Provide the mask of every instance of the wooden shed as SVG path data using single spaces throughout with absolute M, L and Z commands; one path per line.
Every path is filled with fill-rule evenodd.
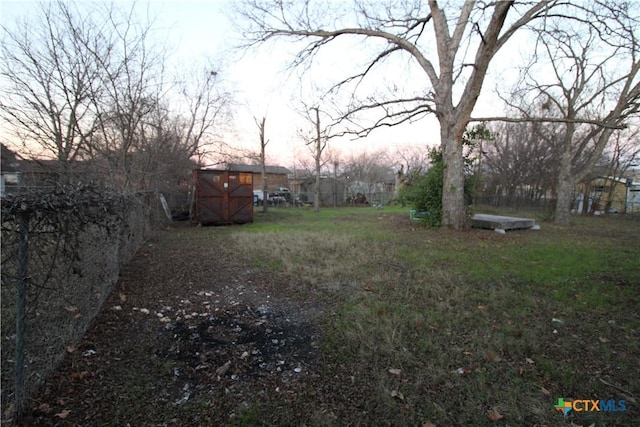
M 193 171 L 193 179 L 195 183 L 194 214 L 194 220 L 203 225 L 217 225 L 249 223 L 253 221 L 253 177 L 252 173 L 230 170 L 197 169 Z

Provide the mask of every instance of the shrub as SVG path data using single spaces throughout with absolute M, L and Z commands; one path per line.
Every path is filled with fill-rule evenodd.
M 444 165 L 442 152 L 440 148 L 433 148 L 430 152 L 431 168 L 423 175 L 417 177 L 401 190 L 400 199 L 403 203 L 408 202 L 417 212 L 421 222 L 429 227 L 437 227 L 441 224 L 442 214 L 442 196 Z M 474 152 L 479 141 L 488 141 L 493 140 L 494 136 L 485 123 L 481 123 L 466 129 L 462 139 L 463 148 L 465 153 L 464 158 L 465 167 L 464 194 L 466 205 L 471 204 L 476 187 L 480 180 L 479 176 L 473 172 Z

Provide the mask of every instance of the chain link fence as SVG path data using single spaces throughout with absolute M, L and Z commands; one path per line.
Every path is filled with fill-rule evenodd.
M 1 383 L 2 422 L 19 421 L 25 402 L 47 375 L 52 372 L 68 352 L 73 352 L 75 345 L 84 334 L 119 278 L 120 267 L 130 259 L 150 234 L 153 223 L 161 220 L 160 207 L 155 193 L 123 195 L 88 186 L 56 187 L 33 189 L 4 197 L 2 201 L 1 340 L 2 371 Z

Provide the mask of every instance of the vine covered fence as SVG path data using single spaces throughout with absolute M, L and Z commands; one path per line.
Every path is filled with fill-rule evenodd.
M 118 279 L 120 267 L 130 259 L 151 233 L 153 224 L 161 220 L 158 199 L 154 193 L 123 195 L 105 189 L 83 185 L 56 185 L 52 187 L 26 190 L 2 198 L 1 345 L 2 360 L 1 397 L 3 422 L 19 421 L 28 398 L 82 337 Z

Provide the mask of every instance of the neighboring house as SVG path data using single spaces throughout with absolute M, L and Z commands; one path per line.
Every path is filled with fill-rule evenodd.
M 0 159 L 1 163 L 0 170 L 0 197 L 4 197 L 7 192 L 11 192 L 18 188 L 21 183 L 20 163 L 20 159 L 18 155 L 3 144 L 0 144 L 1 148 Z
M 368 182 L 351 179 L 347 176 L 330 177 L 326 176 L 322 176 L 320 180 L 320 204 L 323 206 L 343 206 L 346 204 L 359 204 L 386 205 L 394 198 L 395 184 L 395 176 L 390 175 L 387 177 L 382 177 L 376 182 Z M 309 176 L 292 180 L 292 191 L 303 201 L 313 203 L 314 195 L 315 177 Z
M 266 166 L 267 192 L 276 192 L 283 188 L 289 189 L 289 176 L 292 174 L 290 170 L 281 166 Z M 243 172 L 251 172 L 253 175 L 253 190 L 263 190 L 262 170 L 260 165 L 248 165 L 228 163 L 225 168 L 228 170 Z
M 608 176 L 610 177 L 598 177 L 585 184 L 581 184 L 578 188 L 575 206 L 578 213 L 585 211 L 585 202 L 587 212 L 596 214 L 609 213 L 635 213 L 640 212 L 640 181 L 633 180 L 633 178 L 623 178 Z
M 349 194 L 348 198 L 353 199 L 358 198 L 359 194 L 365 196 L 368 202 L 375 206 L 383 206 L 387 204 L 396 197 L 396 176 L 389 174 L 386 176 L 382 177 L 375 181 L 351 180 L 347 183 L 347 191 Z
M 345 192 L 346 188 L 344 181 L 340 178 L 336 179 L 332 177 L 320 177 L 320 206 L 342 206 L 345 204 L 346 194 Z M 292 192 L 303 202 L 313 203 L 314 199 L 314 192 L 316 180 L 312 175 L 304 178 L 298 178 L 292 182 Z

